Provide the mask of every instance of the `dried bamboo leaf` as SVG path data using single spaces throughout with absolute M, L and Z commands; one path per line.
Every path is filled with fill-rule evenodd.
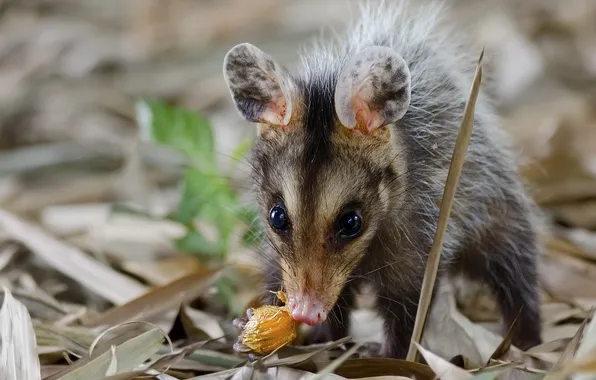
M 118 360 L 116 354 L 116 346 L 112 345 L 110 349 L 111 358 L 110 359 L 110 363 L 105 373 L 105 376 L 112 376 L 116 374 L 118 369 Z
M 116 345 L 115 354 L 118 360 L 118 371 L 125 371 L 130 370 L 141 364 L 151 356 L 157 352 L 162 345 L 164 337 L 160 329 L 155 328 L 127 340 L 120 344 Z M 43 380 L 91 380 L 104 378 L 112 360 L 111 349 L 99 355 L 90 357 L 86 357 L 76 362 L 63 371 Z
M 91 327 L 105 325 L 115 325 L 134 320 L 146 320 L 165 311 L 178 309 L 182 303 L 193 299 L 207 290 L 219 276 L 222 271 L 204 270 L 183 277 L 163 286 L 156 288 L 125 304 L 111 309 L 100 315 L 84 321 L 84 325 Z
M 473 377 L 472 374 L 458 367 L 446 360 L 425 349 L 417 343 L 416 345 L 418 350 L 422 355 L 428 364 L 430 368 L 434 371 L 437 376 L 443 380 L 455 380 L 468 379 Z
M 41 380 L 41 371 L 39 359 L 36 350 L 37 345 L 35 335 L 30 316 L 25 306 L 15 299 L 7 288 L 4 288 L 4 301 L 0 313 L 0 379 L 29 379 L 33 380 L 37 379 Z
M 504 356 L 509 350 L 512 345 L 512 339 L 514 335 L 517 331 L 519 324 L 519 312 L 509 329 L 507 333 L 499 345 L 491 356 L 488 363 L 489 365 L 491 360 L 497 360 Z
M 574 358 L 570 366 L 566 366 L 560 371 L 563 373 L 571 373 L 568 371 L 573 371 L 573 366 L 581 363 L 582 364 L 593 360 L 595 349 L 596 351 L 596 318 L 594 318 L 594 311 L 592 311 L 592 317 L 590 323 L 585 327 L 581 341 L 575 353 Z M 574 380 L 584 380 L 593 379 L 593 375 L 581 374 L 574 376 Z
M 559 359 L 550 370 L 553 372 L 557 371 L 563 368 L 567 361 L 571 360 L 576 354 L 580 344 L 583 333 L 587 323 L 588 319 L 585 319 L 574 336 L 564 350 Z M 548 374 L 545 379 L 549 378 Z
M 208 339 L 215 339 L 225 337 L 224 332 L 215 316 L 213 316 L 200 310 L 192 308 L 184 304 L 180 309 L 180 318 L 186 332 L 193 340 Z
M 305 362 L 313 358 L 317 355 L 321 353 L 332 349 L 348 342 L 352 340 L 349 336 L 341 339 L 331 342 L 326 343 L 319 348 L 311 352 L 295 355 L 283 358 L 270 357 L 263 360 L 263 366 L 269 367 L 294 366 Z
M 413 377 L 419 380 L 431 380 L 435 379 L 435 374 L 429 366 L 416 362 L 395 359 L 383 358 L 366 358 L 362 359 L 352 359 L 345 362 L 338 368 L 335 371 L 336 374 L 349 378 L 392 375 L 396 376 Z
M 0 227 L 16 239 L 24 243 L 37 255 L 54 268 L 83 285 L 97 294 L 116 304 L 122 304 L 143 294 L 147 291 L 144 286 L 95 260 L 74 247 L 64 243 L 51 236 L 39 228 L 26 222 L 6 211 L 0 209 Z
M 324 378 L 328 375 L 332 373 L 344 362 L 359 349 L 362 345 L 362 343 L 357 343 L 351 348 L 339 357 L 330 363 L 313 377 L 313 380 L 317 379 L 316 380 Z

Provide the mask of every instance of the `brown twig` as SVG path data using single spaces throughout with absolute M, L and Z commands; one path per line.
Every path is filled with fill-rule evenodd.
M 474 125 L 474 110 L 479 91 L 482 75 L 482 61 L 484 54 L 484 47 L 478 61 L 471 91 L 464 112 L 459 134 L 456 141 L 443 195 L 441 202 L 437 229 L 434 241 L 429 253 L 417 311 L 417 315 L 407 356 L 407 360 L 412 361 L 416 360 L 416 344 L 420 341 L 429 308 L 431 303 L 432 295 L 441 255 L 441 250 L 457 186 Z

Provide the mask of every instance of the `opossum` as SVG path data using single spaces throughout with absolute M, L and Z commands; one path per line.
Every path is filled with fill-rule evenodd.
M 301 54 L 301 70 L 291 72 L 265 52 L 247 42 L 234 46 L 224 58 L 224 76 L 236 109 L 242 118 L 257 125 L 257 134 L 250 157 L 260 211 L 267 237 L 264 294 L 269 305 L 278 302 L 271 291 L 285 290 L 294 320 L 314 326 L 306 342 L 319 343 L 344 337 L 349 330 L 349 316 L 359 286 L 367 281 L 375 290 L 378 311 L 384 322 L 385 341 L 380 355 L 393 358 L 405 358 L 410 343 L 426 262 L 436 229 L 440 202 L 479 52 L 466 48 L 465 38 L 442 23 L 445 5 L 436 1 L 417 6 L 403 1 L 363 1 L 346 31 L 333 40 L 319 40 Z M 542 342 L 537 277 L 537 259 L 540 251 L 534 219 L 535 206 L 519 174 L 514 151 L 499 123 L 493 104 L 483 89 L 476 105 L 474 128 L 457 190 L 441 255 L 440 278 L 458 275 L 486 283 L 499 303 L 505 332 L 519 315 L 517 332 L 512 344 L 524 350 Z

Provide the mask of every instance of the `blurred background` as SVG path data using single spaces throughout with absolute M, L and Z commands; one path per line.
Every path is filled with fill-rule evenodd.
M 121 314 L 113 320 L 105 313 L 185 276 L 212 268 L 213 257 L 235 257 L 247 274 L 256 263 L 247 232 L 232 224 L 235 219 L 251 221 L 248 167 L 243 160 L 255 129 L 240 119 L 231 102 L 222 75 L 222 59 L 230 47 L 241 42 L 252 42 L 291 68 L 298 60 L 298 48 L 328 27 L 342 27 L 349 14 L 344 0 L 125 0 L 0 0 L 0 267 L 0 281 L 24 301 L 33 317 L 54 323 L 100 325 L 96 318 L 105 317 L 111 325 L 128 319 Z M 548 253 L 541 265 L 545 292 L 553 303 L 563 298 L 596 299 L 596 180 L 596 2 L 592 0 L 451 0 L 453 23 L 465 27 L 477 46 L 486 45 L 485 69 L 496 83 L 494 93 L 503 127 L 510 131 L 520 156 L 520 167 L 550 225 L 544 239 Z M 195 301 L 198 296 L 219 294 L 237 314 L 255 296 L 254 282 L 237 283 L 220 281 L 214 290 L 196 290 L 183 296 L 180 302 Z M 185 163 L 194 160 L 192 149 L 202 145 L 185 144 L 200 134 L 211 142 L 204 151 L 214 151 L 214 167 L 189 172 Z M 220 190 L 224 185 L 231 189 L 203 213 L 207 187 Z M 559 319 L 546 339 L 572 336 L 577 328 L 558 329 Z M 175 304 L 138 316 L 158 319 L 180 305 Z M 208 312 L 228 315 L 214 305 Z M 204 303 L 194 303 L 194 309 L 207 309 Z M 138 103 L 142 98 L 155 103 Z

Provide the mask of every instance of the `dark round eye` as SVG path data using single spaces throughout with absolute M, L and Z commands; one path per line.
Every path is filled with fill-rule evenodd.
M 288 222 L 285 210 L 282 206 L 278 204 L 272 207 L 269 214 L 269 222 L 272 227 L 277 230 L 281 230 L 282 231 L 288 229 Z
M 343 238 L 353 238 L 357 236 L 360 232 L 362 228 L 362 219 L 360 215 L 357 211 L 350 211 L 341 215 L 338 219 L 338 231 L 339 235 Z

